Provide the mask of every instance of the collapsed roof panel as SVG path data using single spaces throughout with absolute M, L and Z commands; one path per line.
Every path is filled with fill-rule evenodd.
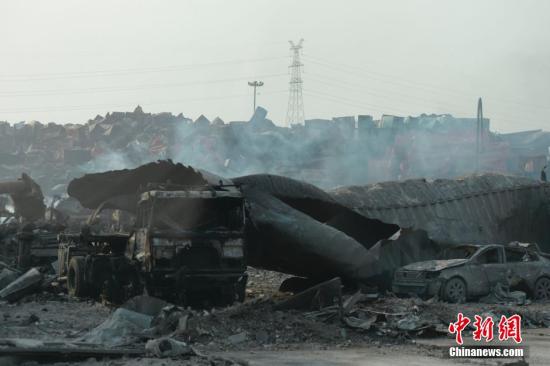
M 536 220 L 547 214 L 550 197 L 550 185 L 525 178 L 507 176 L 492 174 L 487 174 L 454 180 L 443 179 L 428 181 L 423 179 L 381 183 L 364 186 L 341 187 L 330 191 L 333 198 L 343 205 L 366 217 L 374 218 L 406 228 L 422 229 L 427 231 L 431 239 L 443 244 L 458 244 L 467 242 L 484 244 L 489 243 L 505 243 L 516 240 L 537 242 L 550 247 L 550 235 L 548 225 L 536 225 Z

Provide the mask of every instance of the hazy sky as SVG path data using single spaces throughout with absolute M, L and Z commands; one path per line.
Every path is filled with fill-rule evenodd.
M 212 119 L 218 115 L 226 121 L 249 119 L 252 107 L 252 91 L 246 81 L 261 80 L 266 84 L 260 89 L 259 104 L 268 109 L 270 118 L 280 124 L 284 123 L 287 107 L 290 54 L 287 40 L 304 38 L 304 101 L 306 118 L 324 118 L 341 115 L 371 114 L 378 119 L 381 114 L 414 115 L 422 113 L 450 113 L 456 116 L 475 116 L 477 96 L 484 97 L 484 115 L 492 119 L 493 129 L 504 132 L 539 128 L 550 130 L 550 0 L 356 0 L 291 0 L 103 1 L 52 0 L 48 1 L 0 0 L 0 120 L 16 121 L 31 120 L 81 123 L 99 114 L 114 110 L 128 111 L 140 103 L 146 112 L 168 111 L 195 118 L 202 114 Z

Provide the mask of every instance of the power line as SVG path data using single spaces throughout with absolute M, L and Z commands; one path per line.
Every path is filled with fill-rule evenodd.
M 352 100 L 344 98 L 330 94 L 318 92 L 319 91 L 304 90 L 304 95 L 314 98 L 318 98 L 326 100 L 334 103 L 341 104 L 357 108 L 359 109 L 359 113 L 364 113 L 365 106 L 372 109 L 367 113 L 372 113 L 372 110 L 381 112 L 379 114 L 394 114 L 398 115 L 405 116 L 413 115 L 410 110 L 406 111 L 392 107 L 387 107 L 364 102 L 362 101 Z M 515 124 L 520 118 L 515 119 L 499 118 L 498 121 L 501 122 L 505 122 L 509 124 Z M 423 108 L 417 107 L 412 108 L 421 110 Z
M 368 70 L 360 67 L 348 65 L 340 65 L 325 61 L 305 55 L 304 58 L 310 62 L 317 65 L 337 71 L 344 72 L 351 75 L 350 70 L 354 69 L 361 72 L 366 76 L 371 78 L 380 80 L 385 83 L 392 84 L 399 86 L 413 87 L 416 89 L 423 89 L 429 92 L 439 95 L 442 93 L 450 94 L 456 96 L 467 97 L 468 99 L 472 99 L 475 93 L 456 89 L 444 89 L 436 85 L 404 78 L 402 77 Z M 550 108 L 545 106 L 539 105 L 528 104 L 521 102 L 495 97 L 490 99 L 507 106 L 511 103 L 522 107 L 535 108 L 547 111 L 550 110 Z
M 0 97 L 4 98 L 9 97 L 24 97 L 45 96 L 54 95 L 77 94 L 97 93 L 112 92 L 129 91 L 145 89 L 178 87 L 194 85 L 204 85 L 221 83 L 238 82 L 252 78 L 258 77 L 265 78 L 271 78 L 284 76 L 288 75 L 285 72 L 276 74 L 258 75 L 224 79 L 206 80 L 178 83 L 143 84 L 127 87 L 116 87 L 118 86 L 92 88 L 72 89 L 58 90 L 60 89 L 41 90 L 29 91 L 31 92 L 0 93 Z
M 474 99 L 471 95 L 467 94 L 454 93 L 453 100 L 448 100 L 443 102 L 439 99 L 430 99 L 420 98 L 417 93 L 402 93 L 403 85 L 410 88 L 414 86 L 415 90 L 420 89 L 417 85 L 407 85 L 407 83 L 400 83 L 399 78 L 394 77 L 390 80 L 384 80 L 384 85 L 388 84 L 392 84 L 399 87 L 398 91 L 389 91 L 388 96 L 393 98 L 396 95 L 401 95 L 409 99 L 423 100 L 429 103 L 438 105 L 447 106 L 447 108 L 464 110 L 465 106 L 460 106 L 454 102 L 457 94 L 464 101 L 464 105 L 469 104 Z M 512 103 L 508 102 L 504 102 L 502 98 L 491 98 L 491 102 L 498 104 L 500 109 L 505 109 L 502 114 L 505 114 L 504 118 L 498 118 L 498 122 L 512 124 L 517 122 L 517 120 L 523 120 L 527 117 L 531 119 L 541 118 L 533 114 L 535 106 L 530 105 L 516 102 L 516 106 L 511 105 Z M 384 94 L 378 92 L 380 89 L 374 92 L 370 90 L 366 92 L 366 88 L 354 83 L 352 87 L 360 87 L 362 92 L 367 94 L 384 96 Z M 334 69 L 356 77 L 358 74 L 351 74 L 348 69 L 328 67 L 326 68 Z M 428 90 L 428 92 L 441 97 L 443 89 Z M 341 79 L 328 78 L 337 82 L 352 85 L 352 84 Z M 540 109 L 549 109 L 541 106 L 536 106 Z M 308 73 L 308 79 L 313 74 Z M 328 83 L 324 80 L 319 82 L 324 83 Z M 316 63 L 308 59 L 308 62 Z M 315 80 L 314 76 L 311 80 Z M 326 79 L 326 76 L 321 77 Z M 425 110 L 427 108 L 421 108 Z
M 385 107 L 371 104 L 366 102 L 345 98 L 327 93 L 306 89 L 304 91 L 306 95 L 330 100 L 336 102 L 359 108 L 364 110 L 366 107 L 371 108 L 375 110 L 380 111 L 385 114 L 396 113 L 403 115 L 408 115 L 409 113 L 392 107 L 390 108 Z
M 387 99 L 393 99 L 397 95 L 403 96 L 404 98 L 421 101 L 422 102 L 432 104 L 421 107 L 417 105 L 413 105 L 413 108 L 417 110 L 427 110 L 434 107 L 432 105 L 442 106 L 448 109 L 445 113 L 450 113 L 452 109 L 455 111 L 460 110 L 464 111 L 464 106 L 454 103 L 454 101 L 447 101 L 443 102 L 439 100 L 423 98 L 413 95 L 398 92 L 390 91 L 386 93 L 380 93 L 379 90 L 373 91 L 366 87 L 359 84 L 350 83 L 340 79 L 335 79 L 308 72 L 308 79 L 312 81 L 327 85 L 350 90 L 356 90 L 364 94 L 381 97 Z M 504 112 L 506 116 L 505 118 L 498 118 L 498 121 L 512 124 L 517 122 L 517 120 L 524 120 L 527 116 L 531 119 L 537 119 L 534 115 L 529 116 L 533 111 L 529 109 L 524 109 L 507 106 L 507 107 L 514 108 L 512 112 Z M 469 98 L 464 98 L 464 104 L 466 105 L 472 102 Z
M 330 78 L 320 75 L 308 73 L 308 80 L 319 83 L 344 89 L 357 91 L 362 93 L 376 97 L 380 97 L 386 99 L 391 98 L 395 98 L 395 96 L 402 96 L 408 100 L 415 99 L 422 102 L 434 104 L 435 103 L 440 104 L 444 104 L 439 101 L 423 98 L 413 95 L 402 93 L 390 91 L 385 93 L 381 92 L 377 88 L 375 92 L 369 88 L 362 85 L 353 83 L 349 83 L 340 79 L 334 79 Z M 459 108 L 459 105 L 453 104 L 452 108 Z M 451 106 L 451 104 L 447 104 L 447 106 Z
M 266 61 L 279 60 L 286 57 L 280 56 L 276 57 L 269 57 L 253 59 L 246 59 L 219 61 L 207 63 L 197 63 L 181 65 L 176 65 L 156 67 L 113 69 L 88 71 L 55 73 L 33 74 L 24 74 L 4 76 L 0 75 L 0 81 L 31 81 L 44 80 L 67 79 L 92 77 L 105 76 L 120 76 L 137 74 L 163 72 L 168 71 L 186 70 L 203 67 L 222 66 L 232 64 L 241 64 L 261 62 Z
M 0 110 L 0 113 L 10 114 L 19 113 L 37 112 L 68 111 L 89 110 L 118 108 L 125 108 L 129 105 L 137 103 L 134 101 L 131 102 L 107 105 L 105 104 L 95 104 L 71 106 L 60 106 L 40 107 L 11 110 Z M 138 103 L 143 106 L 168 104 L 184 102 L 204 101 L 217 100 L 240 98 L 249 97 L 249 94 L 242 94 L 227 95 L 216 97 L 188 98 L 158 101 L 146 103 Z M 265 95 L 286 93 L 287 90 L 282 90 L 272 91 L 261 93 Z

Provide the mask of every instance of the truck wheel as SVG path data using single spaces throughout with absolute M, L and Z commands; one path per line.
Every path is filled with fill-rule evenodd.
M 101 293 L 101 298 L 106 301 L 112 304 L 122 304 L 125 300 L 125 296 L 123 287 L 121 286 L 118 278 L 113 274 L 110 278 L 106 279 L 103 285 Z
M 229 289 L 220 289 L 221 295 L 216 302 L 215 300 L 216 305 L 221 306 L 229 306 L 233 304 L 236 300 L 237 297 L 236 290 L 233 288 Z
M 467 291 L 466 284 L 462 279 L 457 277 L 453 277 L 445 283 L 443 291 L 443 299 L 450 303 L 462 303 L 466 301 L 466 295 Z
M 246 283 L 244 284 L 238 284 L 236 285 L 236 289 L 237 301 L 240 302 L 244 302 L 246 295 Z
M 535 286 L 534 293 L 535 295 L 535 299 L 540 300 L 549 300 L 550 298 L 550 279 L 546 277 L 541 277 L 536 281 Z
M 88 295 L 84 278 L 85 267 L 85 263 L 84 258 L 80 257 L 74 257 L 70 260 L 69 265 L 67 279 L 67 286 L 68 294 L 73 297 L 84 297 Z

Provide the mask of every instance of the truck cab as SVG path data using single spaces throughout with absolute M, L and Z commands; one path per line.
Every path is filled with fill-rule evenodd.
M 106 286 L 109 294 L 134 293 L 144 286 L 149 294 L 170 301 L 192 306 L 225 305 L 244 300 L 247 278 L 246 269 L 245 242 L 246 215 L 244 199 L 238 186 L 231 185 L 209 186 L 176 186 L 168 184 L 147 186 L 139 195 L 132 230 L 125 234 L 102 235 L 99 239 L 92 235 L 65 235 L 66 240 L 60 244 L 60 261 L 63 265 L 60 274 L 66 276 L 69 293 L 74 295 L 104 292 Z M 117 285 L 126 291 L 116 291 Z
M 210 186 L 178 187 L 164 186 L 142 192 L 138 203 L 135 230 L 129 240 L 126 256 L 137 262 L 149 293 L 165 298 L 177 295 L 179 302 L 190 303 L 195 299 L 231 302 L 244 299 L 247 278 L 244 241 L 246 220 L 244 200 L 239 188 L 235 186 L 222 186 L 214 188 Z

